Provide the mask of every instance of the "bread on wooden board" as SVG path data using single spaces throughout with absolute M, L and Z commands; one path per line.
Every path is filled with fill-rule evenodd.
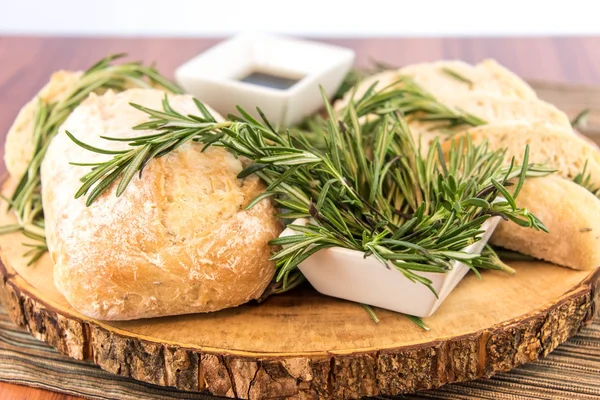
M 543 222 L 549 230 L 549 233 L 521 227 L 511 222 L 502 221 L 492 235 L 490 243 L 560 265 L 580 270 L 589 270 L 600 266 L 600 200 L 582 186 L 559 176 L 551 175 L 544 177 L 527 179 L 516 201 L 518 206 L 526 208 Z
M 6 139 L 4 159 L 8 172 L 17 179 L 21 177 L 27 169 L 27 167 L 33 156 L 34 148 L 33 135 L 35 116 L 37 105 L 40 99 L 46 103 L 50 103 L 59 101 L 65 98 L 76 83 L 83 72 L 66 71 L 62 70 L 54 73 L 47 84 L 38 92 L 36 96 L 25 105 L 20 111 L 8 132 Z
M 148 116 L 130 106 L 130 101 L 158 110 L 165 93 L 154 89 L 131 89 L 118 94 L 110 91 L 101 96 L 92 94 L 69 116 L 50 145 L 42 166 L 42 189 L 48 247 L 55 265 L 54 276 L 56 286 L 74 308 L 85 315 L 98 319 L 119 320 L 213 311 L 242 304 L 260 296 L 274 275 L 274 265 L 269 259 L 271 250 L 267 242 L 278 236 L 282 228 L 269 201 L 263 201 L 247 212 L 243 208 L 265 188 L 256 176 L 238 180 L 237 175 L 242 169 L 241 161 L 222 148 L 212 147 L 202 153 L 202 145 L 191 142 L 160 158 L 152 160 L 144 170 L 142 178 L 135 177 L 120 198 L 115 196 L 116 184 L 87 208 L 83 198 L 73 199 L 81 178 L 90 168 L 70 165 L 69 162 L 94 162 L 112 157 L 90 152 L 79 147 L 63 133 L 67 130 L 84 142 L 102 148 L 127 148 L 127 143 L 102 140 L 99 136 L 126 137 L 145 135 L 148 131 L 135 131 L 130 128 L 148 120 Z M 185 114 L 198 112 L 190 95 L 170 95 L 171 106 Z
M 600 150 L 593 144 L 569 131 L 544 124 L 508 123 L 507 124 L 487 125 L 471 128 L 457 135 L 442 145 L 445 153 L 449 152 L 452 144 L 468 134 L 475 145 L 487 140 L 491 149 L 507 148 L 506 158 L 508 162 L 514 155 L 516 162 L 521 162 L 526 145 L 530 144 L 530 156 L 529 161 L 535 163 L 542 163 L 551 168 L 557 169 L 557 174 L 566 178 L 572 179 L 582 172 L 587 161 L 586 171 L 590 174 L 592 184 L 600 187 Z

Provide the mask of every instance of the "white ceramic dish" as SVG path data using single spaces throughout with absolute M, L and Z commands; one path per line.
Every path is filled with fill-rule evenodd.
M 387 268 L 372 256 L 364 258 L 363 252 L 337 247 L 317 251 L 298 266 L 301 271 L 314 288 L 322 294 L 420 317 L 428 317 L 432 315 L 456 286 L 469 271 L 469 267 L 459 262 L 454 262 L 452 270 L 446 273 L 427 273 L 419 272 L 419 274 L 430 279 L 433 287 L 438 294 L 438 298 L 423 284 L 412 282 L 393 266 Z M 483 249 L 500 220 L 500 217 L 492 217 L 481 226 L 485 231 L 481 240 L 467 247 L 466 252 L 477 253 Z M 298 233 L 288 228 L 280 236 L 290 236 Z M 307 223 L 307 219 L 297 219 L 293 224 L 302 225 Z
M 258 105 L 273 124 L 288 126 L 298 123 L 306 116 L 313 113 L 323 106 L 319 86 L 323 87 L 327 95 L 331 98 L 350 69 L 354 59 L 354 52 L 345 48 L 320 43 L 273 36 L 254 34 L 242 34 L 215 46 L 179 67 L 175 73 L 177 81 L 184 89 L 222 114 L 237 113 L 236 104 L 255 115 Z M 298 81 L 286 89 L 278 89 L 240 80 L 254 72 L 258 72 Z

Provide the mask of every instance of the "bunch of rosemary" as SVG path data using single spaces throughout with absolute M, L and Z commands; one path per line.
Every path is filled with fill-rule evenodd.
M 89 146 L 67 133 L 75 143 L 91 151 L 114 155 L 113 159 L 93 165 L 93 170 L 83 177 L 77 196 L 89 195 L 88 204 L 118 181 L 117 195 L 121 194 L 131 180 L 152 158 L 161 156 L 190 141 L 224 147 L 236 155 L 254 161 L 239 174 L 240 179 L 255 173 L 268 185 L 266 191 L 251 202 L 248 208 L 271 196 L 280 208 L 280 217 L 287 219 L 309 218 L 307 226 L 291 225 L 299 234 L 273 240 L 270 244 L 283 246 L 271 256 L 276 261 L 277 281 L 281 283 L 280 291 L 289 289 L 303 280 L 297 266 L 310 255 L 322 249 L 337 246 L 360 251 L 398 269 L 409 279 L 426 285 L 433 291 L 430 281 L 418 272 L 447 272 L 455 261 L 461 261 L 477 272 L 477 268 L 501 268 L 495 263 L 497 256 L 491 251 L 468 255 L 463 248 L 480 239 L 482 224 L 492 216 L 499 216 L 525 227 L 546 230 L 543 224 L 525 209 L 516 206 L 515 201 L 526 177 L 546 175 L 550 170 L 528 163 L 528 149 L 524 149 L 524 165 L 503 165 L 504 151 L 490 151 L 485 143 L 476 147 L 468 138 L 454 147 L 446 160 L 437 141 L 424 156 L 412 136 L 402 113 L 419 112 L 421 118 L 440 121 L 450 125 L 458 123 L 475 124 L 479 121 L 460 113 L 448 114 L 433 97 L 416 86 L 409 85 L 401 89 L 389 91 L 375 91 L 372 87 L 361 99 L 351 103 L 341 113 L 335 114 L 325 96 L 324 101 L 328 116 L 323 126 L 315 131 L 318 140 L 292 136 L 289 131 L 281 133 L 274 129 L 263 114 L 260 122 L 240 108 L 241 118 L 232 117 L 229 121 L 217 123 L 203 105 L 197 100 L 198 114 L 185 116 L 174 110 L 165 96 L 162 110 L 153 110 L 137 105 L 133 105 L 150 116 L 150 120 L 134 129 L 151 130 L 145 135 L 126 139 L 118 138 L 107 139 L 128 142 L 129 150 L 109 151 Z M 373 113 L 379 117 L 363 123 L 361 117 Z M 514 184 L 513 195 L 505 188 Z
M 354 103 L 356 114 L 362 117 L 368 116 L 369 124 L 364 124 L 366 131 L 370 129 L 369 125 L 378 124 L 377 119 L 391 112 L 399 112 L 412 121 L 429 122 L 434 123 L 430 129 L 442 132 L 454 133 L 458 130 L 474 126 L 485 125 L 486 121 L 474 115 L 448 106 L 438 100 L 430 93 L 421 87 L 409 76 L 400 75 L 396 81 L 376 91 L 377 81 L 367 90 L 360 100 Z M 308 139 L 315 146 L 325 149 L 325 145 L 319 132 L 327 128 L 327 116 L 316 114 L 305 119 L 298 128 L 292 130 L 292 134 Z M 354 98 L 357 89 L 356 82 L 362 75 L 357 72 L 351 72 L 346 78 L 340 89 L 344 94 L 350 94 L 350 98 Z M 335 112 L 337 118 L 348 119 L 348 113 L 351 108 L 347 106 Z M 355 85 L 351 88 L 347 87 L 351 84 Z
M 20 178 L 13 194 L 7 201 L 17 220 L 17 224 L 0 227 L 0 234 L 20 231 L 28 238 L 35 242 L 24 244 L 32 249 L 25 254 L 30 257 L 29 266 L 38 260 L 47 250 L 45 238 L 41 193 L 40 166 L 50 141 L 57 133 L 59 128 L 70 114 L 89 94 L 94 92 L 98 93 L 108 89 L 119 91 L 135 87 L 160 87 L 173 93 L 182 93 L 178 87 L 163 77 L 152 67 L 145 66 L 137 62 L 131 62 L 118 65 L 110 64 L 116 59 L 123 57 L 123 53 L 102 59 L 82 74 L 77 82 L 64 99 L 58 102 L 48 104 L 39 100 L 35 113 L 34 128 L 31 139 L 34 144 L 34 153 L 26 171 Z

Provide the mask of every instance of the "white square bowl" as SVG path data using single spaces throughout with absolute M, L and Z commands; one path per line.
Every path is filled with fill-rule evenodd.
M 435 273 L 417 272 L 418 274 L 431 280 L 438 298 L 423 284 L 411 281 L 407 278 L 390 263 L 388 268 L 372 256 L 365 258 L 363 252 L 337 247 L 321 250 L 309 257 L 299 265 L 299 269 L 315 289 L 323 294 L 419 317 L 428 317 L 432 315 L 471 268 L 458 261 L 452 263 L 453 268 L 446 273 Z M 478 253 L 482 251 L 500 220 L 500 217 L 491 217 L 481 227 L 485 231 L 480 240 L 464 249 L 469 253 Z M 287 236 L 299 234 L 288 227 L 280 236 Z M 304 225 L 309 221 L 306 219 L 297 219 L 292 224 Z
M 215 46 L 179 67 L 175 73 L 177 81 L 184 89 L 222 114 L 237 114 L 236 105 L 257 116 L 256 107 L 260 107 L 270 121 L 276 125 L 290 126 L 298 123 L 305 117 L 319 110 L 323 105 L 319 88 L 320 84 L 331 99 L 352 65 L 354 58 L 354 52 L 345 48 L 314 42 L 256 34 L 242 34 Z M 261 72 L 277 76 L 294 78 L 297 82 L 285 90 L 244 82 L 240 80 L 253 72 Z

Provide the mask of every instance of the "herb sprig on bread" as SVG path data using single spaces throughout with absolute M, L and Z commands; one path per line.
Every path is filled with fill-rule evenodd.
M 218 123 L 197 100 L 198 114 L 183 115 L 173 110 L 166 97 L 161 111 L 133 105 L 150 116 L 150 121 L 135 128 L 152 131 L 146 135 L 125 139 L 132 149 L 112 152 L 86 145 L 69 132 L 72 140 L 91 151 L 113 154 L 113 159 L 92 166 L 93 170 L 82 178 L 83 184 L 77 195 L 95 199 L 118 181 L 117 194 L 121 193 L 137 172 L 141 174 L 147 162 L 191 141 L 201 142 L 208 146 L 221 146 L 253 162 L 240 173 L 240 178 L 256 173 L 268 185 L 267 190 L 247 207 L 271 196 L 282 210 L 281 217 L 286 219 L 307 218 L 311 221 L 305 226 L 293 226 L 300 234 L 271 241 L 284 247 L 273 254 L 278 272 L 277 277 L 284 289 L 299 281 L 297 265 L 311 254 L 323 248 L 338 246 L 361 251 L 395 267 L 410 279 L 431 287 L 430 281 L 418 272 L 447 272 L 454 260 L 464 262 L 472 268 L 499 268 L 494 253 L 468 254 L 463 249 L 480 238 L 482 223 L 494 216 L 500 216 L 521 226 L 545 231 L 543 223 L 525 209 L 516 206 L 515 200 L 526 176 L 546 176 L 551 170 L 528 162 L 528 148 L 524 149 L 524 163 L 503 164 L 503 151 L 490 151 L 485 144 L 476 146 L 467 139 L 456 146 L 449 159 L 445 159 L 437 142 L 424 156 L 412 136 L 403 115 L 389 103 L 402 101 L 403 91 L 395 91 L 395 96 L 383 100 L 381 91 L 369 90 L 360 100 L 350 103 L 342 113 L 334 113 L 325 97 L 324 102 L 329 116 L 323 128 L 315 133 L 326 147 L 314 146 L 310 139 L 276 131 L 264 116 L 260 122 L 240 108 L 241 117 Z M 380 117 L 367 122 L 361 119 L 369 113 Z M 515 184 L 513 195 L 505 188 Z

